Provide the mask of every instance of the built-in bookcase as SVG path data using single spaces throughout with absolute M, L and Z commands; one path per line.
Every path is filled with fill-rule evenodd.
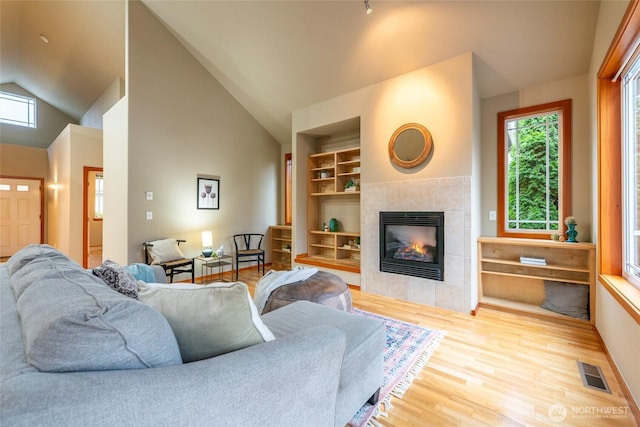
M 595 245 L 591 243 L 572 243 L 535 239 L 480 237 L 478 241 L 479 283 L 479 307 L 489 307 L 526 313 L 547 318 L 571 322 L 588 323 L 595 324 Z M 589 308 L 590 318 L 588 322 L 551 311 L 540 307 L 545 299 L 544 280 L 574 284 L 589 287 Z

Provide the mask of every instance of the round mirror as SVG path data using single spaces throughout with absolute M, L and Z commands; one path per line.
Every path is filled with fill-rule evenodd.
M 433 148 L 433 141 L 430 133 L 426 127 L 416 123 L 408 123 L 399 127 L 392 135 L 389 144 L 389 156 L 391 161 L 398 166 L 405 168 L 413 168 L 420 165 L 427 159 Z

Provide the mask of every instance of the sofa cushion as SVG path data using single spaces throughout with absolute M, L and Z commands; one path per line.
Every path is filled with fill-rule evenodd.
M 384 322 L 366 318 L 308 301 L 298 301 L 277 309 L 262 316 L 264 322 L 278 339 L 312 326 L 321 324 L 336 327 L 345 333 L 347 342 L 340 383 L 342 389 L 346 384 L 356 381 L 364 366 L 368 366 L 374 358 L 382 360 L 386 339 L 386 331 Z
M 105 284 L 114 290 L 126 296 L 137 299 L 138 293 L 138 288 L 136 278 L 124 267 L 110 260 L 106 260 L 102 265 L 94 269 L 93 270 L 93 274 L 103 280 Z
M 165 316 L 172 328 L 177 339 L 184 362 L 200 360 L 226 353 L 274 339 L 273 335 L 262 321 L 245 284 L 240 282 L 232 283 L 216 283 L 208 285 L 182 284 L 145 284 L 139 281 L 139 300 L 148 304 L 158 310 Z
M 185 258 L 180 248 L 176 239 L 163 239 L 149 242 L 152 246 L 147 247 L 152 260 L 152 264 L 161 264 L 172 261 Z
M 11 284 L 18 299 L 23 291 L 36 280 L 53 272 L 60 271 L 85 271 L 82 267 L 74 261 L 70 259 L 63 254 L 54 249 L 39 257 L 33 259 L 24 265 L 11 276 Z
M 168 324 L 162 315 L 148 306 L 112 290 L 90 272 L 81 270 L 51 270 L 37 278 L 18 296 L 17 307 L 20 315 L 26 356 L 29 363 L 41 371 L 58 372 L 134 369 L 181 364 L 181 360 L 176 340 Z
M 19 270 L 32 261 L 44 257 L 55 257 L 59 259 L 65 259 L 74 264 L 80 267 L 77 263 L 73 262 L 56 249 L 49 245 L 45 244 L 33 244 L 25 247 L 13 255 L 7 262 L 7 266 L 9 270 L 9 274 L 12 276 Z

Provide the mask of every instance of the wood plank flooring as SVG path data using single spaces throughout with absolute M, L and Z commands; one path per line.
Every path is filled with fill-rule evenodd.
M 360 309 L 447 332 L 446 336 L 402 399 L 392 398 L 392 407 L 388 412 L 388 417 L 379 417 L 377 421 L 384 426 L 635 426 L 636 422 L 593 329 L 576 326 L 557 325 L 548 321 L 487 309 L 479 310 L 477 317 L 352 290 L 354 306 Z M 577 366 L 577 360 L 600 366 L 611 390 L 611 394 L 583 386 Z M 240 271 L 240 280 L 248 284 L 251 290 L 260 276 L 254 269 Z

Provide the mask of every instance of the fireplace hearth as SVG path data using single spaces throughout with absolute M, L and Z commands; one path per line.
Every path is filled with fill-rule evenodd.
M 444 212 L 380 212 L 379 226 L 380 230 L 380 271 L 443 281 L 444 275 Z

